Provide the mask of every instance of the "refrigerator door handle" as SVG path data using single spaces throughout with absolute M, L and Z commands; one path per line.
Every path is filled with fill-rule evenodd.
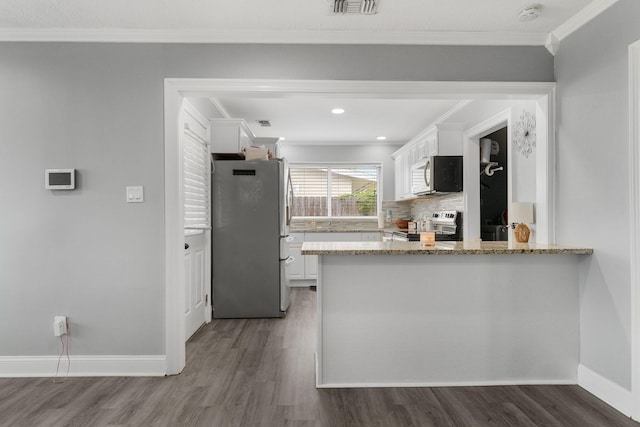
M 291 173 L 289 169 L 287 171 L 287 186 L 286 205 L 285 210 L 286 208 L 286 225 L 290 227 L 293 215 L 293 202 L 294 196 L 293 187 L 291 179 Z
M 285 261 L 285 265 L 288 265 L 294 262 L 295 262 L 295 258 L 291 256 L 290 256 L 283 261 Z

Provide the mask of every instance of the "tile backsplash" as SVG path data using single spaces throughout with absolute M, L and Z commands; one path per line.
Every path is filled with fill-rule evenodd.
M 463 212 L 464 205 L 463 192 L 458 193 L 430 196 L 431 197 L 413 199 L 405 201 L 382 201 L 382 212 L 384 214 L 391 209 L 393 223 L 397 218 L 411 217 L 417 220 L 423 220 L 424 216 L 429 218 L 433 212 L 445 210 L 453 210 Z
M 453 210 L 462 212 L 464 208 L 464 204 L 463 193 L 463 192 L 436 196 L 424 199 L 415 199 L 411 204 L 411 214 L 415 219 L 422 220 L 425 214 L 428 218 L 433 212 L 447 210 Z
M 404 218 L 411 216 L 411 202 L 393 201 L 382 201 L 382 214 L 386 217 L 386 213 L 391 210 L 391 220 L 394 224 L 396 219 Z

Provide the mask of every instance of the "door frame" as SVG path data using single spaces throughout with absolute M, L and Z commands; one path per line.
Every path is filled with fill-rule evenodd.
M 630 257 L 631 281 L 630 285 L 631 299 L 631 368 L 632 402 L 631 415 L 634 420 L 640 420 L 640 360 L 637 360 L 640 356 L 640 228 L 638 224 L 640 220 L 640 40 L 629 46 L 629 162 L 630 230 L 631 238 Z
M 542 170 L 538 169 L 537 183 L 539 195 L 544 197 L 543 206 L 538 206 L 537 225 L 539 242 L 555 243 L 555 192 L 556 162 L 555 122 L 555 82 L 453 82 L 302 80 L 166 78 L 164 82 L 164 93 L 165 135 L 164 139 L 165 169 L 164 195 L 165 203 L 165 325 L 166 375 L 179 374 L 184 367 L 186 358 L 185 347 L 184 320 L 182 310 L 184 299 L 183 291 L 184 269 L 181 256 L 184 248 L 184 237 L 182 219 L 184 215 L 183 200 L 182 151 L 178 126 L 178 116 L 183 98 L 191 96 L 210 96 L 236 94 L 266 95 L 278 97 L 304 96 L 313 97 L 391 98 L 406 99 L 523 99 L 536 101 L 538 116 L 546 131 L 538 134 L 537 156 L 541 156 Z

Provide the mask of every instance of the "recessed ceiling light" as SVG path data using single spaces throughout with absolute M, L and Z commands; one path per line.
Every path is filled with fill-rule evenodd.
M 519 21 L 523 22 L 527 22 L 532 21 L 536 19 L 540 16 L 540 11 L 542 7 L 540 4 L 533 4 L 528 6 L 527 6 L 522 9 L 519 14 Z
M 385 140 L 387 139 L 386 136 L 379 136 L 375 139 L 380 140 Z
M 283 141 L 287 138 L 283 137 L 279 137 L 280 142 L 281 141 Z
M 341 108 L 335 108 L 331 110 L 332 113 L 337 115 L 342 114 L 346 111 L 345 110 Z

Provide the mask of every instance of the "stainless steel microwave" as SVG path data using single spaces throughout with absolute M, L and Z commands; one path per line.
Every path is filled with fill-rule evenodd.
M 463 190 L 463 156 L 431 156 L 416 163 L 411 169 L 411 186 L 412 194 L 417 196 L 435 193 L 442 193 L 459 192 Z

